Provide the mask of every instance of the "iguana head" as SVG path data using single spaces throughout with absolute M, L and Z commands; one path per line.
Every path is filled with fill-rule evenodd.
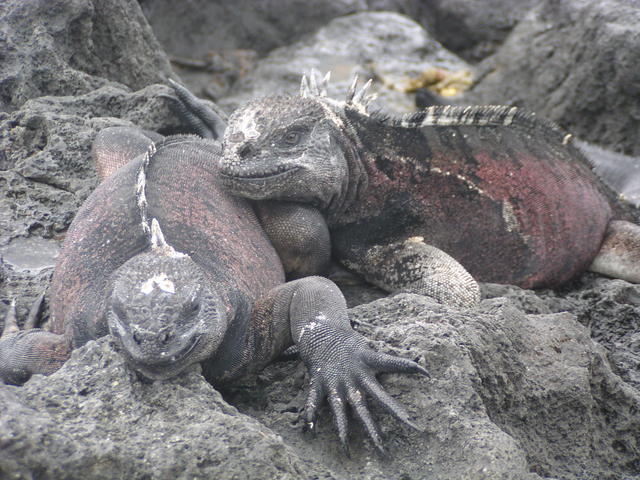
M 219 297 L 206 280 L 200 267 L 187 255 L 175 252 L 171 247 L 165 246 L 137 255 L 122 265 L 114 274 L 112 291 L 108 300 L 107 319 L 110 332 L 117 339 L 128 362 L 132 367 L 150 379 L 161 379 L 173 377 L 189 366 L 212 356 L 223 338 L 226 328 L 225 310 Z
M 274 199 L 311 203 L 324 209 L 343 195 L 347 187 L 349 170 L 345 147 L 347 126 L 341 111 L 346 103 L 326 98 L 326 84 L 328 77 L 319 85 L 313 80 L 310 85 L 304 78 L 300 96 L 273 96 L 251 102 L 236 110 L 230 118 L 224 137 L 224 153 L 221 163 L 221 174 L 225 184 L 234 194 L 257 200 Z

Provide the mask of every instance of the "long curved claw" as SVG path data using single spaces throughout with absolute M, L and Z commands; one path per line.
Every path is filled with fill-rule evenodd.
M 402 357 L 398 357 L 370 350 L 368 350 L 363 353 L 363 359 L 367 365 L 376 371 L 390 373 L 418 373 L 430 378 L 429 372 L 423 367 L 411 360 Z
M 42 305 L 43 307 L 45 294 L 46 293 L 42 292 L 31 305 L 28 316 L 23 328 L 25 330 L 36 328 L 39 326 L 41 319 Z
M 354 388 L 350 388 L 348 391 L 348 395 L 349 403 L 364 427 L 368 435 L 380 453 L 385 454 L 386 452 L 382 443 L 381 437 L 374 421 L 367 407 L 366 399 L 364 393 L 360 389 Z
M 213 110 L 207 106 L 198 98 L 185 87 L 171 79 L 168 79 L 177 97 L 177 105 L 180 115 L 187 124 L 191 128 L 199 135 L 205 138 L 220 139 L 226 128 L 226 122 L 221 113 Z
M 379 432 L 367 405 L 366 395 L 370 395 L 395 417 L 417 431 L 424 431 L 413 422 L 404 407 L 397 401 L 378 383 L 375 374 L 383 372 L 396 373 L 418 373 L 428 376 L 427 370 L 411 360 L 369 350 L 363 338 L 352 334 L 329 356 L 323 353 L 324 361 L 318 359 L 308 366 L 311 380 L 305 407 L 305 418 L 306 430 L 314 430 L 319 406 L 326 396 L 331 409 L 340 441 L 347 452 L 348 423 L 346 411 L 347 403 L 358 418 L 377 450 L 383 455 L 387 455 Z
M 421 431 L 422 429 L 409 419 L 409 415 L 406 411 L 403 406 L 387 393 L 373 376 L 362 378 L 362 385 L 368 393 L 395 417 L 415 430 Z
M 334 418 L 334 422 L 337 429 L 339 438 L 341 443 L 349 455 L 349 449 L 347 441 L 348 435 L 348 421 L 346 413 L 346 407 L 345 402 L 340 394 L 337 390 L 334 390 L 328 394 L 328 399 Z
M 312 378 L 305 405 L 305 417 L 304 430 L 312 433 L 316 433 L 316 422 L 319 408 L 325 396 L 325 392 L 321 383 L 313 381 Z

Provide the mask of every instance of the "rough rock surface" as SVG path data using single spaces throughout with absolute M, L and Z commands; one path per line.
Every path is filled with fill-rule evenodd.
M 422 361 L 432 371 L 430 380 L 415 376 L 384 375 L 381 382 L 405 406 L 424 432 L 413 431 L 372 404 L 391 457 L 380 459 L 356 422 L 352 422 L 350 459 L 342 452 L 327 408 L 321 417 L 317 439 L 303 434 L 299 418 L 304 402 L 305 370 L 297 359 L 275 363 L 258 376 L 219 393 L 194 370 L 172 382 L 144 383 L 128 369 L 108 338 L 87 344 L 53 377 L 35 377 L 23 388 L 0 386 L 0 478 L 82 479 L 87 478 L 197 478 L 526 479 L 640 479 L 640 287 L 587 274 L 561 291 L 528 292 L 511 286 L 483 285 L 484 300 L 477 310 L 459 311 L 436 305 L 419 296 L 403 295 L 387 298 L 378 289 L 344 285 L 354 325 L 378 348 Z M 0 7 L 0 202 L 0 319 L 10 298 L 17 295 L 20 319 L 24 319 L 29 302 L 47 285 L 55 252 L 76 209 L 96 183 L 88 152 L 94 135 L 102 127 L 132 123 L 167 134 L 179 128 L 164 86 L 155 85 L 172 73 L 137 4 L 131 0 L 5 0 Z M 622 136 L 638 117 L 633 97 L 637 76 L 627 65 L 636 57 L 632 24 L 636 12 L 616 1 L 546 1 L 512 33 L 503 49 L 491 61 L 502 59 L 502 66 L 484 78 L 477 90 L 499 101 L 499 91 L 558 120 L 566 117 L 592 136 L 631 152 L 633 139 Z M 383 79 L 411 74 L 433 65 L 466 68 L 466 64 L 441 48 L 415 22 L 396 14 L 362 13 L 328 21 L 344 9 L 359 8 L 360 2 L 347 0 L 323 11 L 307 12 L 318 31 L 269 53 L 237 85 L 229 106 L 243 95 L 296 88 L 301 70 L 347 65 L 334 70 L 340 95 L 351 71 L 370 72 Z M 413 100 L 387 88 L 385 101 L 405 109 Z M 408 1 L 379 0 L 361 7 L 373 8 L 382 3 L 409 14 Z M 466 25 L 482 25 L 484 13 L 470 11 L 459 19 Z M 285 43 L 312 27 L 294 19 Z M 207 19 L 202 9 L 203 25 L 238 21 L 239 7 L 228 18 Z M 553 40 L 557 49 L 549 54 L 546 45 Z
M 607 146 L 627 154 L 640 155 L 640 74 L 637 66 L 640 61 L 640 4 L 623 0 L 546 0 L 528 14 L 518 25 L 495 55 L 485 60 L 479 67 L 480 82 L 465 99 L 470 102 L 485 104 L 508 104 L 521 105 L 555 121 L 582 139 Z
M 2 77 L 0 81 L 0 111 L 9 111 L 18 108 L 28 99 L 46 95 L 74 95 L 86 93 L 98 87 L 117 82 L 136 90 L 155 82 L 159 82 L 171 73 L 169 64 L 135 0 L 108 1 L 92 0 L 5 0 L 0 5 L 0 58 L 2 62 Z
M 367 9 L 366 0 L 322 0 L 314 2 L 312 9 L 306 0 L 241 0 L 233 2 L 214 0 L 193 0 L 177 4 L 169 0 L 140 0 L 141 6 L 158 39 L 169 54 L 194 58 L 199 58 L 210 52 L 231 49 L 254 49 L 262 54 L 296 40 L 302 36 L 319 28 L 334 18 Z
M 0 297 L 0 316 L 4 316 L 7 299 L 18 297 L 18 313 L 23 316 L 30 301 L 44 289 L 61 239 L 78 207 L 95 185 L 95 174 L 89 153 L 95 133 L 108 126 L 134 123 L 148 129 L 170 131 L 178 129 L 178 122 L 170 110 L 171 102 L 161 97 L 171 91 L 166 87 L 152 84 L 172 75 L 168 60 L 155 39 L 136 2 L 131 0 L 110 0 L 36 1 L 8 0 L 0 4 L 0 57 L 3 63 L 0 78 L 0 268 L 4 277 Z M 33 265 L 33 256 L 41 257 L 40 264 Z
M 311 460 L 302 460 L 278 436 L 256 420 L 242 414 L 226 403 L 198 372 L 192 371 L 170 382 L 143 383 L 126 365 L 122 356 L 114 351 L 114 345 L 107 337 L 78 350 L 61 370 L 51 377 L 36 376 L 22 388 L 0 386 L 0 395 L 4 410 L 0 422 L 0 478 L 96 479 L 128 478 L 132 479 L 213 478 L 319 478 L 334 478 L 329 472 Z
M 299 89 L 301 71 L 308 73 L 314 68 L 321 72 L 332 71 L 329 96 L 343 99 L 355 73 L 364 79 L 375 77 L 377 81 L 372 90 L 379 94 L 378 104 L 399 112 L 414 110 L 414 100 L 404 92 L 409 79 L 429 69 L 441 68 L 453 71 L 470 70 L 470 65 L 446 50 L 437 42 L 417 23 L 404 15 L 386 12 L 362 12 L 333 20 L 313 34 L 291 45 L 276 49 L 258 62 L 255 69 L 236 83 L 230 93 L 220 103 L 230 109 L 253 98 L 275 92 L 296 93 Z
M 477 61 L 494 52 L 518 22 L 540 0 L 433 0 L 422 2 L 410 0 L 368 0 L 369 7 L 378 10 L 388 10 L 403 13 L 416 20 L 428 29 L 429 33 L 448 49 L 470 62 Z
M 424 432 L 414 432 L 374 406 L 392 461 L 378 457 L 358 426 L 351 433 L 351 459 L 341 451 L 327 410 L 320 421 L 317 439 L 302 434 L 298 416 L 304 403 L 305 368 L 295 360 L 269 366 L 260 376 L 223 393 L 231 406 L 195 372 L 170 382 L 143 383 L 126 366 L 108 338 L 93 342 L 75 353 L 65 367 L 49 378 L 37 376 L 21 388 L 0 386 L 6 413 L 0 424 L 0 473 L 26 479 L 27 472 L 37 472 L 44 478 L 54 478 L 64 471 L 67 478 L 122 476 L 130 478 L 211 478 L 296 478 L 480 478 L 536 479 L 540 476 L 578 479 L 630 478 L 640 474 L 638 459 L 640 395 L 611 371 L 603 351 L 570 313 L 524 314 L 514 304 L 535 301 L 533 292 L 521 291 L 513 295 L 518 302 L 502 297 L 485 300 L 477 310 L 464 312 L 447 309 L 418 296 L 405 294 L 382 299 L 349 310 L 356 328 L 385 351 L 423 360 L 430 370 L 432 379 L 387 374 L 382 381 L 391 394 L 403 403 Z

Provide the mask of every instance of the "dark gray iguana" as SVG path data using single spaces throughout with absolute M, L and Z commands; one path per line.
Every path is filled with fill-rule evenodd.
M 147 378 L 160 379 L 175 376 L 193 363 L 201 363 L 205 377 L 213 383 L 229 381 L 246 371 L 260 369 L 294 343 L 309 369 L 311 382 L 305 408 L 306 423 L 313 427 L 320 403 L 328 397 L 342 444 L 347 438 L 346 403 L 350 404 L 379 450 L 383 446 L 365 402 L 365 391 L 403 421 L 412 424 L 403 408 L 381 388 L 374 376 L 378 372 L 414 372 L 426 374 L 426 370 L 412 361 L 372 351 L 364 338 L 351 329 L 344 298 L 334 283 L 320 277 L 310 277 L 286 283 L 280 260 L 246 200 L 230 196 L 218 184 L 219 143 L 203 140 L 194 136 L 170 137 L 155 144 L 143 132 L 121 127 L 100 132 L 93 149 L 103 176 L 118 170 L 103 181 L 81 207 L 69 229 L 52 278 L 50 332 L 39 329 L 19 330 L 14 322 L 8 322 L 0 343 L 0 376 L 5 382 L 20 384 L 35 373 L 51 374 L 65 362 L 71 350 L 110 332 L 117 340 L 128 363 Z
M 329 249 L 337 260 L 384 289 L 424 292 L 431 270 L 450 271 L 446 252 L 461 263 L 477 280 L 518 285 L 527 288 L 554 286 L 568 281 L 587 268 L 636 283 L 640 281 L 640 227 L 627 221 L 631 218 L 597 177 L 572 138 L 555 125 L 512 107 L 477 107 L 435 106 L 397 119 L 367 111 L 366 86 L 356 93 L 355 80 L 344 103 L 326 97 L 326 78 L 318 84 L 313 74 L 309 83 L 304 77 L 300 96 L 275 95 L 251 102 L 232 113 L 225 135 L 221 174 L 226 187 L 234 194 L 256 200 L 266 227 L 288 270 L 294 262 L 287 261 L 287 249 L 293 251 L 291 235 L 280 235 L 284 228 L 269 229 L 269 224 L 285 224 L 298 235 L 302 244 L 309 245 L 308 237 L 318 237 L 306 255 L 324 259 Z M 447 283 L 446 274 L 441 286 L 460 287 L 459 280 Z M 323 227 L 326 231 L 321 237 L 314 233 Z M 313 273 L 319 261 L 305 272 Z M 462 290 L 472 287 L 462 281 Z

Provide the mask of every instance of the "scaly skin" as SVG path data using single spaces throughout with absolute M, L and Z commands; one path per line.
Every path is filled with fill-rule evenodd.
M 51 290 L 51 332 L 38 329 L 18 330 L 13 318 L 0 339 L 0 377 L 6 382 L 21 384 L 33 373 L 50 374 L 62 365 L 73 349 L 110 332 L 116 338 L 129 365 L 149 379 L 172 378 L 194 363 L 201 363 L 205 377 L 213 383 L 228 382 L 249 371 L 257 371 L 294 344 L 309 368 L 311 384 L 306 414 L 307 421 L 314 424 L 321 399 L 329 398 L 341 441 L 347 445 L 347 422 L 343 406 L 350 403 L 376 446 L 382 451 L 382 442 L 366 407 L 364 392 L 369 393 L 403 421 L 412 424 L 403 408 L 383 390 L 374 378 L 377 372 L 410 372 L 426 374 L 426 370 L 415 362 L 372 351 L 363 338 L 351 329 L 344 298 L 335 285 L 325 278 L 311 277 L 285 283 L 282 264 L 248 203 L 219 187 L 217 164 L 221 149 L 218 143 L 187 136 L 171 137 L 155 145 L 141 130 L 118 129 L 101 132 L 93 150 L 106 178 L 81 207 L 68 232 L 54 274 Z
M 607 268 L 617 264 L 606 259 L 607 269 L 601 269 L 599 251 L 604 238 L 620 231 L 608 229 L 615 212 L 621 210 L 612 193 L 603 185 L 571 138 L 555 125 L 512 107 L 461 107 L 439 106 L 396 119 L 367 112 L 365 94 L 352 89 L 345 103 L 327 98 L 313 77 L 311 85 L 303 79 L 302 96 L 273 96 L 251 102 L 233 113 L 225 133 L 221 175 L 231 193 L 255 200 L 297 202 L 317 208 L 325 218 L 334 257 L 369 280 L 389 290 L 426 291 L 432 270 L 450 272 L 454 265 L 438 252 L 445 251 L 463 265 L 477 280 L 518 285 L 527 288 L 555 286 L 568 281 L 591 266 L 598 271 L 640 283 L 640 251 L 630 251 L 623 261 L 629 268 Z M 472 289 L 461 271 L 434 290 Z M 640 238 L 640 227 L 630 223 L 625 235 Z M 386 262 L 381 272 L 381 251 Z M 415 239 L 426 247 L 416 248 Z

